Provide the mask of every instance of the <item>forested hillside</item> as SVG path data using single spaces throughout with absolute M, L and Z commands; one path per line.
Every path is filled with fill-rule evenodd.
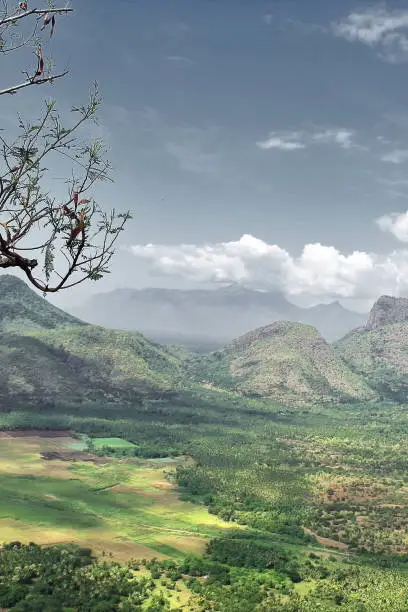
M 0 392 L 4 409 L 24 406 L 27 402 L 33 405 L 47 405 L 63 399 L 73 404 L 87 400 L 98 401 L 136 401 L 145 396 L 154 397 L 171 392 L 180 373 L 180 360 L 175 353 L 148 340 L 138 332 L 122 332 L 85 324 L 53 306 L 36 294 L 23 281 L 11 276 L 5 275 L 0 277 L 0 348 L 2 356 L 0 363 Z
M 277 322 L 249 333 L 237 339 L 224 349 L 203 357 L 190 359 L 191 370 L 197 381 L 231 389 L 246 395 L 261 397 L 269 397 L 286 405 L 312 405 L 320 402 L 333 403 L 356 401 L 373 401 L 377 395 L 366 383 L 364 379 L 352 371 L 313 327 L 299 323 Z
M 366 326 L 355 330 L 348 334 L 334 345 L 335 351 L 352 370 L 366 381 L 383 398 L 390 398 L 396 401 L 403 402 L 407 401 L 408 395 L 408 299 L 382 296 L 373 306 Z
M 5 316 L 0 336 L 2 411 L 0 422 L 0 525 L 3 541 L 19 541 L 0 550 L 0 605 L 11 610 L 115 610 L 217 612 L 296 612 L 373 610 L 403 612 L 408 595 L 406 584 L 408 483 L 404 443 L 408 430 L 406 406 L 389 403 L 390 393 L 382 393 L 375 369 L 366 366 L 372 378 L 358 372 L 356 360 L 367 354 L 355 344 L 346 352 L 348 342 L 378 334 L 395 342 L 397 328 L 401 347 L 405 323 L 387 323 L 375 330 L 357 330 L 333 349 L 312 327 L 290 322 L 274 323 L 235 340 L 223 350 L 205 356 L 193 355 L 178 347 L 161 347 L 136 332 L 110 330 L 73 321 L 9 278 L 11 312 L 26 312 L 17 324 Z M 395 344 L 387 359 L 397 373 L 398 362 L 391 362 Z M 33 545 L 55 544 L 48 549 Z M 382 394 L 388 403 L 379 403 Z

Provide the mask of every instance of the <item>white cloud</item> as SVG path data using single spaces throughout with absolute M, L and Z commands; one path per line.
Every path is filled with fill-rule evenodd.
M 396 149 L 386 154 L 385 154 L 381 157 L 382 161 L 395 164 L 400 164 L 408 160 L 408 150 L 406 149 Z
M 354 143 L 354 139 L 355 131 L 343 128 L 331 128 L 313 132 L 301 132 L 297 131 L 293 132 L 270 132 L 268 140 L 257 142 L 257 146 L 263 150 L 276 149 L 283 151 L 293 151 L 306 148 L 311 145 L 334 145 L 339 146 L 344 149 L 358 148 L 362 148 Z
M 184 244 L 178 245 L 139 245 L 128 248 L 134 255 L 148 261 L 155 272 L 166 275 L 177 276 L 198 282 L 237 283 L 262 289 L 275 289 L 283 291 L 288 296 L 304 295 L 315 296 L 322 299 L 331 298 L 354 298 L 365 299 L 378 297 L 379 293 L 392 293 L 398 295 L 408 291 L 408 251 L 397 251 L 385 256 L 359 251 L 348 254 L 344 254 L 332 246 L 326 246 L 319 243 L 305 245 L 300 255 L 295 257 L 284 249 L 275 244 L 269 244 L 251 235 L 243 235 L 239 240 L 201 245 Z
M 349 130 L 343 129 L 329 129 L 322 132 L 319 132 L 313 135 L 313 140 L 317 142 L 317 143 L 328 144 L 332 143 L 341 146 L 342 148 L 349 149 L 354 146 L 353 139 L 354 132 Z
M 373 47 L 378 46 L 382 48 L 382 56 L 389 61 L 395 62 L 408 59 L 408 38 L 405 32 L 408 28 L 408 10 L 398 10 L 392 11 L 377 7 L 368 9 L 364 11 L 351 13 L 344 19 L 332 24 L 332 30 L 336 36 L 342 37 L 351 42 L 359 42 Z
M 299 133 L 295 132 L 281 136 L 277 136 L 275 132 L 271 132 L 268 139 L 264 141 L 257 142 L 258 147 L 264 150 L 274 149 L 278 149 L 282 151 L 292 151 L 306 148 L 306 145 L 298 140 Z
M 392 233 L 399 241 L 404 242 L 408 242 L 408 210 L 403 213 L 392 213 L 388 215 L 385 215 L 377 219 L 376 222 L 380 229 L 386 232 Z

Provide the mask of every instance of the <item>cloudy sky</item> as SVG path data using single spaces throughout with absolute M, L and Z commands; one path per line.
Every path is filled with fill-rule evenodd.
M 330 2 L 323 0 L 117 0 L 113 2 L 90 0 L 72 3 L 75 15 L 58 19 L 51 50 L 58 69 L 69 65 L 70 77 L 54 86 L 52 94 L 63 107 L 83 102 L 91 81 L 97 78 L 104 100 L 99 129 L 109 147 L 116 183 L 98 190 L 96 195 L 105 207 L 130 208 L 134 218 L 123 235 L 109 278 L 58 295 L 54 302 L 67 307 L 89 294 L 124 287 L 162 286 L 181 287 L 232 281 L 263 289 L 282 289 L 290 299 L 312 303 L 340 298 L 349 307 L 364 307 L 382 293 L 408 295 L 408 8 L 406 3 Z M 17 109 L 30 115 L 48 91 L 32 88 L 10 98 L 0 100 L 0 121 L 10 127 Z M 11 59 L 0 77 L 7 84 L 16 76 Z

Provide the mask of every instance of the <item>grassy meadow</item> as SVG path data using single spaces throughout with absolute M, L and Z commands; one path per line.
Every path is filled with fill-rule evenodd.
M 41 544 L 49 544 L 72 541 L 91 548 L 98 554 L 105 554 L 119 560 L 132 558 L 177 557 L 189 552 L 202 553 L 208 539 L 229 528 L 229 524 L 209 513 L 206 508 L 180 499 L 175 486 L 170 480 L 176 466 L 189 464 L 188 458 L 183 457 L 168 461 L 104 458 L 95 457 L 93 462 L 88 460 L 92 456 L 77 447 L 85 445 L 69 435 L 45 435 L 25 431 L 0 434 L 0 532 L 2 542 L 17 540 L 27 543 L 31 541 Z M 115 438 L 97 439 L 93 441 L 96 447 L 111 445 Z M 53 457 L 56 452 L 61 458 L 44 460 L 43 455 Z M 116 439 L 120 448 L 132 446 Z

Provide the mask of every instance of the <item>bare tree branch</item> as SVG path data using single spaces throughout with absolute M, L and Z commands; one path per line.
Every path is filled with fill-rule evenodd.
M 49 66 L 45 71 L 45 61 L 43 57 L 41 39 L 37 34 L 39 20 L 43 17 L 43 24 L 40 30 L 43 31 L 46 27 L 50 27 L 50 38 L 53 34 L 55 25 L 55 16 L 72 13 L 73 8 L 54 8 L 40 9 L 38 8 L 28 9 L 28 2 L 20 2 L 18 9 L 10 15 L 7 2 L 4 2 L 4 7 L 0 14 L 0 57 L 23 47 L 36 46 L 37 67 L 30 77 L 27 71 L 24 72 L 28 78 L 23 82 L 12 86 L 8 86 L 0 90 L 0 95 L 13 94 L 22 89 L 34 85 L 42 85 L 48 83 L 52 83 L 56 80 L 68 74 L 68 69 L 53 75 Z M 14 35 L 12 32 L 19 23 L 30 17 L 35 17 L 35 22 L 31 34 L 24 38 L 16 44 L 7 45 L 5 34 L 8 33 L 8 38 L 14 41 Z
M 44 10 L 34 9 L 25 11 L 21 13 L 17 13 L 11 16 L 1 19 L 0 20 L 0 26 L 11 24 L 13 24 L 17 21 L 27 17 L 31 15 L 35 15 L 44 16 L 50 14 L 62 14 L 74 12 L 72 8 L 61 8 L 59 9 L 50 9 Z
M 37 80 L 31 79 L 26 81 L 20 84 L 6 88 L 7 89 L 0 90 L 0 95 L 10 94 L 14 94 L 19 90 L 32 85 L 40 85 L 48 82 L 51 83 L 55 80 L 63 77 L 67 75 L 69 71 L 65 71 L 65 72 L 40 79 L 35 79 Z

